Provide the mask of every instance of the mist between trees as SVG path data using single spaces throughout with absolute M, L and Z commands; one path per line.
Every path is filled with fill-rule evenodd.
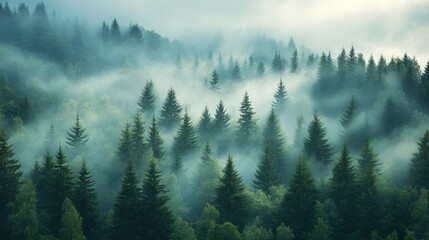
M 134 23 L 124 26 L 116 19 L 101 23 L 96 32 L 82 24 L 47 15 L 44 4 L 38 4 L 32 14 L 26 5 L 12 6 L 3 3 L 0 7 L 0 57 L 0 123 L 3 130 L 0 136 L 0 235 L 6 239 L 306 239 L 422 239 L 429 237 L 428 181 L 429 161 L 429 62 L 422 70 L 416 59 L 406 54 L 400 57 L 364 56 L 352 47 L 333 57 L 329 52 L 315 53 L 305 46 L 297 46 L 292 37 L 285 43 L 261 36 L 247 36 L 241 40 L 244 47 L 233 52 L 225 52 L 229 43 L 220 41 L 196 46 L 163 37 Z

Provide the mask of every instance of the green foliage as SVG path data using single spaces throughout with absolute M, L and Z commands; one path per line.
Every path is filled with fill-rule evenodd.
M 327 134 L 326 129 L 316 111 L 313 116 L 313 120 L 310 123 L 308 129 L 308 136 L 305 140 L 304 145 L 304 149 L 306 153 L 309 157 L 314 158 L 315 161 L 320 163 L 325 166 L 329 164 L 332 160 L 333 148 L 328 141 L 326 134 Z
M 141 110 L 146 116 L 150 116 L 154 113 L 155 109 L 155 105 L 156 97 L 154 91 L 154 85 L 152 81 L 152 80 L 148 81 L 147 81 L 145 86 L 142 91 L 140 97 L 138 101 L 138 105 L 141 109 Z
M 330 236 L 332 232 L 330 228 L 324 221 L 324 220 L 319 218 L 318 220 L 317 218 L 317 224 L 315 225 L 313 230 L 309 233 L 308 238 L 310 240 L 328 240 L 332 238 Z
M 427 112 L 429 112 L 429 62 L 428 62 L 422 74 L 420 82 L 420 86 L 419 90 L 420 103 L 423 109 Z
M 264 227 L 253 224 L 249 224 L 245 226 L 243 230 L 242 237 L 243 240 L 274 240 L 274 237 L 272 232 L 271 229 L 265 229 Z
M 417 144 L 419 150 L 413 156 L 411 160 L 410 172 L 411 174 L 411 182 L 413 186 L 418 187 L 429 188 L 429 132 L 427 129 L 423 136 Z
M 208 237 L 209 232 L 212 232 L 215 228 L 219 221 L 219 217 L 220 215 L 218 210 L 213 206 L 209 204 L 207 204 L 202 213 L 201 218 L 197 219 L 195 223 L 195 228 L 197 233 L 198 239 L 207 239 Z
M 282 79 L 280 77 L 280 80 L 277 86 L 276 92 L 275 92 L 274 96 L 274 100 L 272 104 L 273 108 L 280 111 L 285 109 L 286 103 L 288 99 L 288 94 L 285 86 L 283 83 Z
M 268 194 L 271 187 L 280 184 L 276 166 L 275 165 L 274 157 L 269 147 L 267 146 L 264 151 L 264 153 L 259 163 L 255 174 L 255 178 L 253 181 L 253 185 L 255 189 L 259 189 Z
M 217 226 L 210 232 L 208 238 L 207 236 L 207 240 L 240 240 L 242 239 L 240 233 L 237 228 L 236 226 L 229 222 L 226 222 L 222 224 Z
M 168 92 L 165 100 L 162 107 L 160 114 L 159 122 L 162 127 L 168 130 L 171 130 L 178 125 L 181 119 L 182 108 L 178 101 L 177 102 L 175 91 L 171 87 Z
M 174 221 L 173 214 L 168 206 L 169 199 L 165 187 L 161 182 L 161 173 L 158 169 L 154 159 L 150 163 L 148 171 L 147 171 L 143 182 L 142 191 L 142 196 L 140 204 L 141 214 L 140 221 L 133 223 L 135 224 L 139 224 L 139 229 L 141 229 L 140 236 L 144 239 L 151 239 L 155 240 L 168 239 L 172 233 Z
M 261 61 L 260 61 L 257 66 L 257 72 L 258 76 L 263 76 L 265 72 L 265 67 L 263 62 Z
M 284 61 L 280 55 L 280 53 L 276 51 L 274 57 L 272 61 L 272 71 L 275 73 L 280 73 L 284 72 L 285 68 L 285 66 Z
M 134 151 L 133 136 L 131 130 L 131 124 L 127 123 L 124 128 L 121 132 L 121 137 L 119 141 L 119 144 L 118 149 L 116 154 L 117 158 L 121 163 L 125 164 L 129 162 L 130 161 L 135 161 L 134 155 Z
M 115 18 L 112 23 L 110 29 L 110 39 L 117 42 L 121 40 L 121 34 L 119 25 L 116 19 L 117 18 Z
M 226 111 L 225 107 L 222 101 L 221 100 L 217 106 L 214 119 L 213 122 L 213 133 L 219 135 L 221 135 L 228 131 L 229 126 L 230 116 Z
M 308 166 L 302 157 L 298 162 L 294 175 L 293 175 L 289 185 L 288 191 L 285 196 L 282 204 L 279 218 L 280 222 L 283 222 L 291 227 L 297 239 L 304 239 L 306 234 L 312 227 L 315 221 L 315 211 L 317 192 L 314 179 Z
M 276 240 L 294 240 L 295 238 L 295 236 L 292 229 L 288 226 L 284 225 L 286 224 L 281 223 L 276 229 Z
M 219 211 L 220 215 L 220 222 L 230 222 L 240 227 L 243 227 L 247 216 L 247 212 L 244 191 L 244 187 L 243 182 L 237 171 L 234 166 L 231 155 L 228 158 L 225 168 L 221 171 L 223 171 L 223 176 L 220 180 L 218 187 L 216 188 L 215 205 Z
M 144 131 L 144 123 L 141 116 L 141 112 L 138 111 L 135 116 L 134 119 L 133 125 L 131 130 L 132 142 L 133 153 L 137 168 L 139 169 L 143 169 L 148 166 L 147 165 L 148 158 L 147 154 L 147 148 L 145 140 Z
M 71 147 L 77 150 L 77 151 L 81 150 L 82 147 L 84 147 L 88 140 L 88 136 L 85 132 L 86 129 L 80 124 L 80 121 L 78 113 L 76 116 L 74 125 L 70 128 L 69 132 L 67 132 L 66 143 Z
M 210 84 L 210 89 L 215 91 L 220 89 L 219 84 L 219 78 L 218 74 L 216 70 L 213 70 L 209 84 Z
M 148 144 L 152 151 L 153 156 L 158 160 L 162 160 L 164 155 L 164 153 L 163 146 L 164 142 L 161 137 L 158 129 L 156 121 L 155 116 L 153 116 L 151 125 L 149 131 L 149 135 L 147 140 Z
M 253 112 L 253 108 L 250 101 L 247 91 L 246 91 L 240 106 L 240 116 L 238 122 L 237 120 L 238 128 L 236 131 L 236 139 L 238 144 L 244 146 L 249 143 L 256 133 L 257 131 L 256 119 L 254 118 L 255 112 Z
M 185 113 L 182 124 L 181 125 L 173 141 L 173 150 L 175 155 L 180 157 L 184 156 L 189 153 L 196 149 L 198 144 L 198 140 L 196 134 L 196 132 L 188 114 L 189 113 Z
M 14 159 L 14 155 L 15 153 L 12 147 L 8 142 L 8 137 L 4 131 L 0 129 L 0 235 L 8 239 L 10 235 L 10 230 L 7 224 L 7 216 L 11 213 L 8 204 L 14 201 L 18 193 L 19 187 L 19 179 L 22 174 L 18 160 Z
M 199 138 L 201 142 L 205 142 L 209 140 L 211 138 L 212 134 L 212 121 L 213 121 L 210 113 L 207 107 L 207 105 L 201 115 L 200 119 L 197 126 L 198 134 Z
M 343 114 L 340 121 L 341 124 L 345 130 L 349 130 L 348 129 L 357 117 L 357 110 L 358 108 L 354 95 L 353 95 L 347 108 Z
M 412 207 L 411 214 L 412 223 L 411 228 L 415 234 L 418 238 L 423 238 L 426 233 L 428 232 L 429 226 L 429 201 L 428 190 L 426 189 L 421 189 L 419 195 L 418 199 L 415 201 Z
M 381 174 L 381 165 L 382 165 L 377 158 L 377 154 L 375 152 L 369 139 L 367 138 L 363 147 L 361 151 L 360 152 L 358 160 L 359 165 L 359 169 L 360 175 L 365 175 L 366 172 L 371 169 L 375 169 L 375 170 L 377 174 Z
M 35 240 L 39 238 L 38 230 L 39 226 L 37 214 L 36 201 L 36 189 L 31 180 L 27 180 L 20 188 L 15 200 L 12 205 L 13 211 L 8 217 L 8 224 L 11 230 L 11 239 L 16 240 Z
M 67 198 L 66 198 L 63 203 L 62 208 L 61 227 L 59 231 L 59 239 L 62 240 L 86 240 L 86 238 L 83 233 L 82 226 L 82 219 L 71 201 Z
M 196 235 L 194 230 L 190 224 L 181 218 L 179 217 L 175 220 L 173 228 L 174 229 L 169 239 L 174 240 L 197 240 Z
M 138 210 L 140 209 L 141 191 L 138 180 L 136 174 L 133 162 L 129 161 L 125 171 L 125 175 L 122 181 L 121 185 L 121 189 L 117 197 L 114 205 L 114 209 L 112 223 L 111 236 L 113 240 L 117 240 L 121 239 L 128 240 L 132 240 L 136 239 L 140 236 L 139 227 L 140 215 Z
M 291 67 L 290 72 L 292 73 L 296 73 L 298 70 L 298 53 L 297 49 L 295 49 L 291 58 Z
M 166 188 L 169 194 L 170 201 L 169 199 L 168 204 L 168 205 L 171 210 L 178 216 L 184 216 L 182 217 L 188 216 L 190 208 L 186 205 L 182 196 L 181 189 L 177 178 L 175 174 L 173 173 L 167 177 L 166 182 Z

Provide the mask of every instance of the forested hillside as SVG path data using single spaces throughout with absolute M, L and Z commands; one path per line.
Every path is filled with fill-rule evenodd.
M 0 239 L 77 239 L 81 240 L 192 239 L 216 240 L 231 239 L 255 240 L 316 239 L 429 239 L 429 64 L 428 59 L 416 59 L 411 52 L 392 57 L 360 54 L 359 46 L 339 47 L 335 55 L 329 51 L 316 52 L 292 38 L 278 40 L 262 35 L 244 36 L 239 47 L 233 47 L 225 40 L 203 38 L 200 46 L 184 41 L 169 39 L 139 23 L 122 22 L 113 16 L 94 28 L 79 19 L 70 20 L 50 10 L 41 2 L 31 9 L 25 4 L 16 5 L 0 3 Z

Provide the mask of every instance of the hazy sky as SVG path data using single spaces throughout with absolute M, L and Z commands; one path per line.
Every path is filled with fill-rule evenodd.
M 218 0 L 214 1 L 202 0 L 123 0 L 119 1 L 105 0 L 77 0 L 73 1 L 65 0 L 45 0 L 48 12 L 54 10 L 63 17 L 77 17 L 86 23 L 101 25 L 102 20 L 111 21 L 115 16 L 122 25 L 128 26 L 130 22 L 136 22 L 148 29 L 152 29 L 170 38 L 184 39 L 190 35 L 220 32 L 225 35 L 233 33 L 262 33 L 286 42 L 292 34 L 298 43 L 303 43 L 315 51 L 331 51 L 335 54 L 343 47 L 348 48 L 353 44 L 358 51 L 368 54 L 373 53 L 377 56 L 382 53 L 389 58 L 393 55 L 401 55 L 406 52 L 417 57 L 421 65 L 429 60 L 429 1 L 425 0 L 250 0 Z M 9 2 L 15 5 L 23 0 L 13 0 Z M 31 6 L 41 0 L 29 0 Z

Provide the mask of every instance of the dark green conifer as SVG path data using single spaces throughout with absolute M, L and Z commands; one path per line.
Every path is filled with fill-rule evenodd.
M 186 113 L 185 113 L 182 124 L 181 125 L 173 141 L 173 148 L 174 154 L 181 156 L 184 156 L 189 153 L 196 149 L 198 145 L 198 140 L 196 134 L 196 132 L 188 114 Z
M 253 112 L 253 108 L 250 101 L 247 91 L 246 91 L 240 106 L 240 116 L 238 122 L 237 120 L 238 125 L 238 129 L 236 131 L 236 139 L 238 144 L 241 145 L 245 145 L 249 143 L 252 139 L 257 131 L 256 119 L 254 118 L 255 112 Z
M 212 127 L 213 129 L 213 133 L 217 135 L 221 135 L 227 132 L 229 128 L 230 115 L 227 113 L 224 105 L 222 101 L 222 99 L 217 106 L 214 118 Z
M 79 116 L 77 113 L 75 120 L 74 127 L 73 125 L 67 133 L 66 140 L 67 145 L 77 150 L 80 150 L 80 148 L 84 147 L 86 143 L 88 140 L 88 136 L 85 132 L 85 128 L 81 126 Z
M 172 211 L 169 208 L 167 204 L 169 200 L 165 187 L 161 182 L 161 173 L 158 169 L 155 161 L 151 161 L 143 182 L 142 193 L 142 199 L 140 203 L 141 214 L 140 221 L 138 223 L 141 230 L 141 238 L 144 239 L 160 240 L 169 239 L 173 229 L 174 220 Z
M 420 101 L 421 105 L 424 110 L 424 111 L 429 112 L 429 60 L 428 63 L 427 63 L 423 73 L 422 74 L 420 84 L 420 93 L 419 91 Z
M 375 173 L 379 175 L 380 173 L 381 175 L 381 169 L 382 163 L 377 159 L 377 155 L 374 150 L 370 141 L 369 138 L 367 138 L 363 147 L 360 153 L 360 158 L 358 158 L 359 170 L 361 171 L 359 171 L 362 176 L 370 169 L 375 169 Z
M 126 123 L 125 128 L 121 133 L 121 137 L 119 141 L 119 144 L 118 149 L 116 154 L 117 158 L 121 163 L 125 164 L 129 162 L 130 161 L 135 161 L 134 154 L 133 133 L 132 135 L 131 128 L 131 124 L 127 123 Z
M 291 58 L 291 67 L 290 72 L 292 73 L 296 73 L 298 70 L 298 53 L 297 49 L 295 49 Z
M 247 214 L 245 198 L 244 191 L 244 186 L 242 180 L 234 166 L 231 155 L 228 158 L 225 168 L 221 171 L 223 171 L 223 176 L 220 180 L 218 187 L 216 189 L 216 194 L 214 203 L 220 214 L 220 222 L 230 222 L 240 227 L 240 228 L 244 226 L 246 220 Z
M 145 86 L 142 91 L 138 102 L 138 105 L 146 116 L 150 116 L 154 113 L 155 109 L 155 103 L 156 99 L 154 91 L 154 85 L 151 79 L 147 81 Z
M 285 69 L 284 63 L 282 58 L 281 57 L 280 53 L 277 51 L 276 50 L 274 57 L 272 61 L 272 71 L 275 73 L 282 73 Z
M 110 39 L 117 42 L 121 40 L 121 34 L 119 25 L 116 19 L 116 17 L 111 24 L 110 33 Z
M 134 159 L 136 160 L 137 167 L 141 168 L 141 167 L 145 165 L 145 161 L 144 156 L 145 158 L 146 149 L 147 149 L 144 137 L 144 123 L 141 116 L 141 112 L 138 111 L 135 116 L 134 118 L 134 122 L 131 130 L 133 150 Z
M 164 102 L 160 113 L 159 124 L 163 127 L 168 130 L 170 130 L 177 126 L 180 123 L 181 117 L 182 108 L 176 98 L 176 96 L 175 92 L 171 87 L 168 92 L 167 96 Z
M 268 195 L 271 187 L 275 186 L 280 184 L 279 178 L 276 167 L 274 155 L 272 153 L 269 146 L 266 146 L 264 152 L 264 153 L 259 163 L 255 174 L 255 178 L 253 181 L 253 185 L 255 189 L 259 189 L 263 191 L 264 193 Z
M 210 84 L 210 89 L 215 91 L 220 89 L 219 84 L 219 78 L 218 74 L 216 70 L 213 70 L 209 84 Z
M 231 73 L 231 78 L 234 80 L 239 80 L 243 77 L 242 76 L 239 64 L 238 65 L 238 61 L 236 61 L 231 70 L 230 75 Z
M 288 94 L 285 86 L 283 83 L 282 79 L 280 77 L 280 80 L 277 86 L 276 92 L 275 92 L 274 96 L 274 100 L 272 104 L 272 105 L 275 109 L 279 111 L 284 110 L 284 108 L 288 99 Z
M 332 160 L 333 151 L 333 147 L 330 145 L 326 136 L 326 130 L 317 112 L 314 112 L 313 119 L 309 125 L 308 130 L 308 136 L 305 140 L 304 145 L 304 149 L 306 153 L 310 158 L 314 158 L 315 161 L 320 163 L 325 166 L 329 164 Z
M 354 94 L 351 99 L 349 104 L 348 104 L 347 108 L 343 114 L 341 118 L 340 122 L 344 129 L 347 130 L 348 128 L 353 122 L 356 119 L 357 115 L 357 111 L 358 107 L 355 98 Z
M 7 223 L 7 218 L 10 213 L 11 215 L 11 210 L 8 206 L 8 204 L 12 203 L 15 199 L 19 189 L 19 179 L 22 174 L 18 160 L 14 159 L 14 155 L 15 153 L 12 146 L 8 142 L 9 139 L 7 135 L 4 130 L 0 130 L 0 236 L 6 239 L 10 239 L 11 233 Z
M 200 141 L 205 142 L 209 140 L 211 138 L 212 134 L 212 121 L 213 121 L 210 113 L 207 107 L 207 105 L 201 115 L 200 119 L 197 126 L 198 132 L 199 137 Z
M 148 144 L 152 151 L 153 156 L 158 160 L 162 160 L 164 155 L 163 146 L 164 143 L 160 135 L 157 125 L 155 116 L 153 116 L 151 125 L 149 131 L 149 135 L 147 140 Z
M 421 188 L 429 188 L 429 132 L 427 129 L 422 138 L 417 142 L 418 150 L 416 154 L 415 152 L 411 161 L 410 169 L 411 175 L 411 182 L 413 186 Z

